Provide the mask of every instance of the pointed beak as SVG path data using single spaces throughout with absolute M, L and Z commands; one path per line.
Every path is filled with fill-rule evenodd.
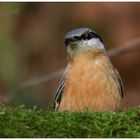
M 70 47 L 73 49 L 77 48 L 77 45 L 72 43 L 71 42 Z
M 68 47 L 68 45 L 73 49 L 77 48 L 77 44 L 75 43 L 76 39 L 72 38 L 67 38 L 66 40 L 65 38 L 65 43 Z

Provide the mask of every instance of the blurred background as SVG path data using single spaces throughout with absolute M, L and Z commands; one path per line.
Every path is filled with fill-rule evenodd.
M 81 27 L 88 27 L 93 29 L 100 34 L 103 39 L 105 45 L 108 50 L 115 48 L 132 39 L 140 37 L 140 3 L 99 3 L 95 2 L 73 3 L 63 3 L 65 2 L 57 3 L 35 3 L 0 3 L 0 102 L 8 104 L 11 106 L 15 106 L 23 104 L 30 108 L 35 105 L 39 108 L 49 108 L 53 101 L 54 97 L 60 78 L 59 76 L 56 79 L 41 83 L 31 87 L 25 88 L 22 90 L 17 90 L 19 85 L 27 80 L 42 76 L 61 69 L 65 67 L 67 63 L 66 55 L 66 48 L 64 44 L 64 37 L 67 32 L 73 29 Z M 138 51 L 133 51 L 123 55 L 113 57 L 112 62 L 121 74 L 124 84 L 125 89 L 124 102 L 125 107 L 132 107 L 140 104 L 140 50 Z

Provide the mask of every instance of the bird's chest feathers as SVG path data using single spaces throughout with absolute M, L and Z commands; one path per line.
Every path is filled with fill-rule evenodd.
M 74 60 L 71 65 L 68 76 L 68 82 L 67 80 L 69 86 L 69 90 L 73 90 L 70 92 L 75 92 L 74 90 L 81 93 L 81 92 L 85 93 L 86 92 L 91 92 L 91 90 L 95 89 L 96 91 L 97 87 L 101 89 L 101 87 L 104 88 L 104 86 L 102 82 L 103 79 L 107 78 L 108 73 L 107 72 L 109 68 L 108 62 L 104 56 L 100 56 L 94 57 L 96 56 L 92 56 L 86 57 L 88 56 L 82 56 L 84 57 L 79 57 Z
M 87 83 L 91 80 L 92 80 L 95 75 L 95 70 L 96 72 L 98 65 L 97 67 L 98 63 L 97 65 L 98 61 L 96 60 L 97 61 L 86 59 L 81 58 L 80 60 L 75 60 L 75 62 L 73 62 L 72 66 L 69 72 L 68 79 L 68 80 L 74 84 L 78 85 L 81 84 L 86 84 L 87 86 Z
M 68 72 L 66 78 L 65 88 L 64 88 L 62 100 L 60 106 L 60 110 L 73 110 L 71 111 L 77 110 L 81 110 L 85 107 L 87 107 L 92 110 L 96 110 L 100 111 L 107 110 L 116 110 L 120 107 L 120 102 L 119 85 L 116 79 L 117 79 L 113 69 L 113 67 L 109 60 L 106 56 L 102 55 L 98 56 L 92 57 L 80 57 L 75 59 L 70 63 L 68 65 Z

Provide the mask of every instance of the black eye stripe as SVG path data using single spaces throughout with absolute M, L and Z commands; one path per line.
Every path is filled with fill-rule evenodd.
M 65 45 L 68 46 L 69 42 L 66 38 L 65 41 Z
M 97 32 L 95 32 L 88 31 L 78 36 L 73 36 L 69 38 L 65 39 L 65 43 L 67 47 L 69 43 L 69 42 L 73 42 L 83 40 L 89 40 L 93 38 L 97 38 L 102 42 L 103 42 L 101 38 L 98 34 L 95 33 Z
M 82 36 L 74 36 L 74 39 L 79 40 L 83 39 L 80 37 Z

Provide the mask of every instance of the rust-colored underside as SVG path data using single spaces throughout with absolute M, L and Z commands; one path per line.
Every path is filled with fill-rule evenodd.
M 121 92 L 120 88 L 120 84 L 117 77 L 118 76 L 108 57 L 103 53 L 94 53 L 88 52 L 80 55 L 76 56 L 72 59 L 70 61 L 67 67 L 68 71 L 69 71 L 67 75 L 66 79 L 65 87 L 62 96 L 61 102 L 59 106 L 58 111 L 62 111 L 66 110 L 71 111 L 82 111 L 86 108 L 92 111 L 117 111 L 121 108 L 122 102 Z

